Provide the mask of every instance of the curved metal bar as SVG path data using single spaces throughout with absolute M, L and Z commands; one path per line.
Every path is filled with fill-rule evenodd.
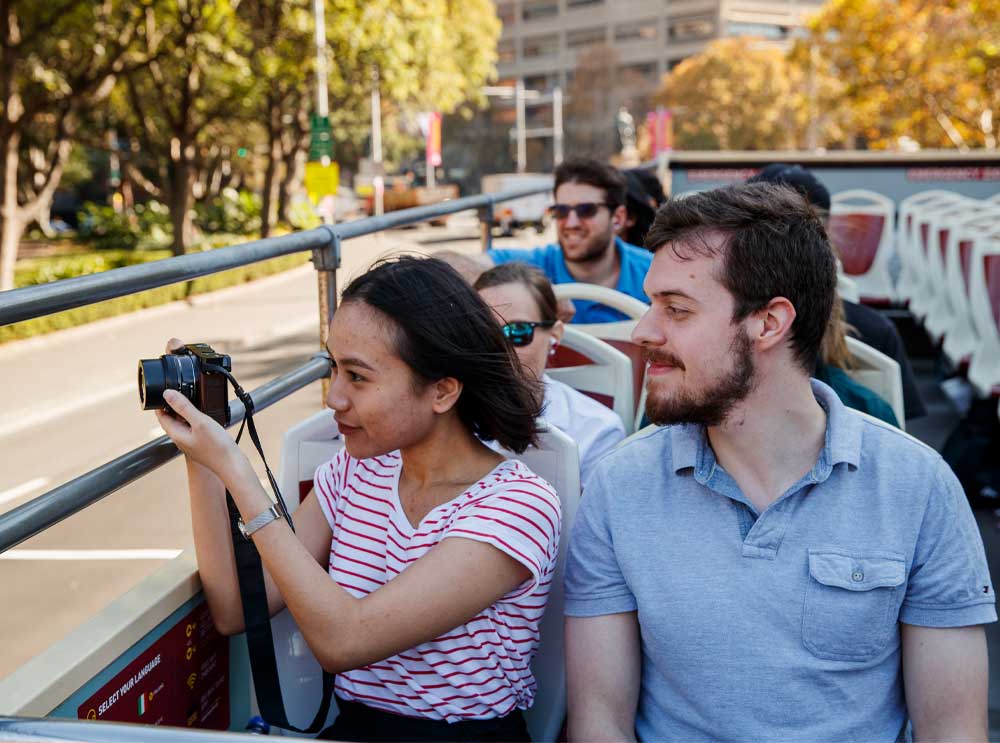
M 5 551 L 48 528 L 145 475 L 174 458 L 180 453 L 173 443 L 164 435 L 68 482 L 55 488 L 0 516 L 0 552 Z M 306 364 L 253 390 L 251 395 L 256 411 L 264 409 L 313 382 L 323 378 L 330 373 L 330 363 L 327 354 L 317 354 Z M 231 426 L 242 422 L 245 411 L 243 404 L 237 399 L 230 402 Z
M 180 256 L 40 285 L 0 292 L 0 326 L 38 317 L 113 298 L 196 278 L 213 273 L 299 252 L 334 248 L 335 238 L 343 240 L 371 234 L 395 227 L 412 224 L 463 211 L 476 209 L 495 203 L 545 192 L 549 189 L 530 188 L 468 197 L 399 211 L 384 215 L 352 221 L 268 239 L 252 241 L 206 252 Z
M 15 741 L 28 743 L 62 741 L 84 743 L 219 743 L 244 741 L 259 743 L 259 736 L 247 734 L 173 727 L 114 722 L 59 719 L 46 719 L 0 716 L 0 738 L 5 741 Z

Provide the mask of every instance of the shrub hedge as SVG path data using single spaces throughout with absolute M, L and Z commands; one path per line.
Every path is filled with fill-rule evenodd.
M 285 271 L 306 264 L 310 258 L 308 253 L 281 257 L 211 275 L 198 278 L 191 282 L 183 282 L 109 300 L 22 322 L 0 327 L 0 343 L 31 337 L 183 299 L 193 295 L 207 293 Z M 38 258 L 19 261 L 16 271 L 15 282 L 17 286 L 28 286 L 102 271 L 168 257 L 170 250 L 133 251 L 129 250 L 104 250 L 94 253 L 86 253 L 55 258 Z

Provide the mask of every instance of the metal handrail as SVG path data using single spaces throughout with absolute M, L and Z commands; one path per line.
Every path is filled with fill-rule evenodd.
M 183 256 L 0 293 L 0 325 L 8 324 L 261 261 L 306 250 L 332 252 L 322 271 L 339 262 L 339 242 L 345 240 L 477 208 L 482 220 L 492 220 L 493 204 L 549 191 L 545 188 L 530 188 L 457 199 L 279 237 L 245 243 L 200 254 Z M 65 483 L 0 516 L 0 553 L 9 549 L 158 468 L 180 453 L 165 435 Z M 329 374 L 329 358 L 321 353 L 302 366 L 255 389 L 251 394 L 256 411 L 265 408 Z M 244 404 L 235 399 L 230 404 L 231 426 L 243 421 Z
M 338 242 L 473 209 L 490 208 L 496 203 L 546 192 L 550 189 L 534 187 L 462 198 L 318 228 L 278 237 L 244 243 L 197 254 L 184 255 L 45 284 L 0 292 L 0 326 L 6 325 L 105 300 L 200 277 L 206 275 L 294 253 L 315 250 L 336 250 Z
M 168 437 L 164 435 L 51 490 L 0 516 L 0 552 L 9 549 L 109 495 L 170 461 L 180 453 Z M 313 382 L 328 376 L 330 372 L 329 358 L 324 354 L 317 354 L 307 363 L 251 391 L 255 412 L 264 409 Z M 231 421 L 230 426 L 238 424 L 243 420 L 245 412 L 243 403 L 234 399 L 229 405 Z

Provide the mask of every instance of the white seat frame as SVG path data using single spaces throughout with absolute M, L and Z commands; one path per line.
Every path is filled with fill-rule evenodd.
M 895 232 L 895 205 L 893 200 L 880 193 L 865 189 L 851 189 L 834 194 L 831 200 L 831 216 L 838 214 L 863 214 L 883 217 L 883 227 L 874 259 L 868 271 L 863 274 L 845 276 L 857 286 L 858 298 L 852 299 L 844 294 L 838 286 L 838 291 L 842 298 L 857 302 L 864 298 L 879 301 L 894 301 L 896 293 L 890 273 L 890 264 L 894 250 L 893 236 Z
M 969 327 L 967 296 L 962 275 L 959 245 L 961 241 L 969 239 L 1000 223 L 1000 207 L 989 202 L 970 204 L 958 214 L 948 214 L 937 220 L 931 230 L 948 229 L 943 259 L 940 250 L 934 252 L 931 262 L 931 271 L 925 286 L 928 292 L 933 292 L 933 300 L 929 302 L 925 322 L 925 329 L 934 341 L 945 339 L 950 332 L 962 332 L 961 324 Z
M 649 309 L 649 305 L 631 296 L 610 288 L 592 284 L 576 282 L 559 284 L 553 286 L 557 299 L 576 299 L 593 301 L 615 309 L 629 316 L 626 320 L 604 323 L 578 323 L 570 326 L 600 339 L 623 341 L 631 341 L 632 334 L 638 321 Z M 644 372 L 640 395 L 632 416 L 632 424 L 626 423 L 626 433 L 636 430 L 641 424 L 646 399 L 646 377 Z
M 588 358 L 592 363 L 578 366 L 558 367 L 545 370 L 548 376 L 582 392 L 592 392 L 610 396 L 613 401 L 613 410 L 622 420 L 627 435 L 634 428 L 634 388 L 632 362 L 625 354 L 602 340 L 577 329 L 573 326 L 567 326 L 560 344 Z
M 902 378 L 900 366 L 896 360 L 855 338 L 846 336 L 847 347 L 855 363 L 854 368 L 847 370 L 847 374 L 855 381 L 876 393 L 890 405 L 901 429 L 905 431 L 905 413 Z
M 897 300 L 911 304 L 919 292 L 927 272 L 920 232 L 920 224 L 932 212 L 966 199 L 951 191 L 936 189 L 920 192 L 900 201 L 896 246 L 902 269 L 897 285 Z
M 978 393 L 983 396 L 991 395 L 995 387 L 1000 386 L 1000 331 L 994 318 L 993 309 L 987 288 L 984 267 L 984 259 L 988 256 L 1000 256 L 1000 230 L 994 230 L 988 235 L 976 240 L 973 247 L 969 280 L 969 298 L 971 314 L 980 343 L 972 353 L 968 371 L 968 378 Z

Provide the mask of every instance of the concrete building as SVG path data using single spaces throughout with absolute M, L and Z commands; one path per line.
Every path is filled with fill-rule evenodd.
M 499 46 L 498 72 L 502 83 L 522 78 L 526 88 L 546 91 L 559 84 L 567 95 L 567 145 L 574 141 L 600 152 L 614 145 L 613 116 L 620 106 L 626 106 L 640 126 L 663 75 L 681 60 L 702 50 L 710 40 L 728 36 L 755 35 L 781 43 L 821 4 L 821 0 L 496 0 L 497 12 L 504 25 Z M 529 125 L 544 125 L 550 114 L 542 109 L 529 113 Z M 572 100 L 574 93 L 595 99 L 588 103 Z

